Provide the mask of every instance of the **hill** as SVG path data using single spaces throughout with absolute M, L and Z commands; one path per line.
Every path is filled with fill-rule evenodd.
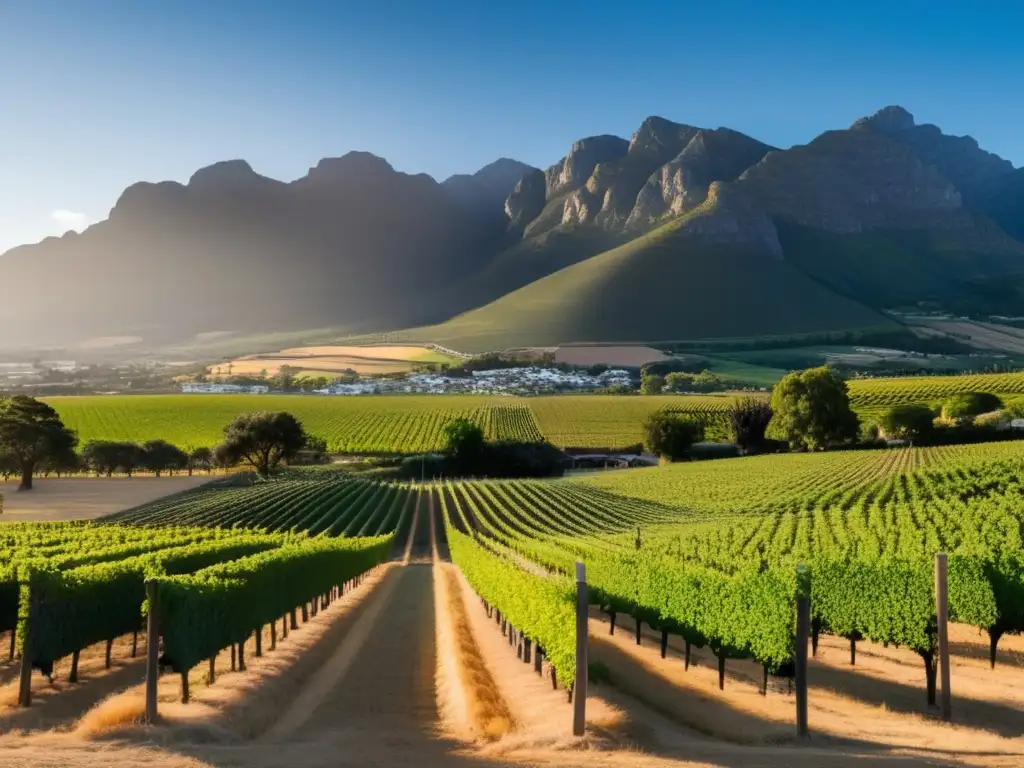
M 714 339 L 850 330 L 889 324 L 881 311 L 911 308 L 975 315 L 1024 315 L 1024 172 L 965 136 L 947 136 L 935 125 L 919 125 L 905 108 L 891 106 L 790 149 L 779 149 L 726 127 L 708 128 L 649 116 L 629 138 L 601 134 L 575 141 L 565 156 L 544 170 L 507 158 L 439 183 L 429 176 L 397 172 L 386 160 L 361 151 L 321 160 L 299 179 L 286 183 L 261 176 L 240 159 L 197 170 L 188 182 L 138 183 L 126 189 L 106 220 L 87 229 L 0 255 L 0 282 L 14 286 L 0 310 L 0 347 L 74 346 L 112 336 L 137 351 L 176 344 L 180 350 L 216 333 L 266 339 L 267 334 L 329 329 L 336 336 L 414 328 L 417 340 L 478 349 L 510 345 L 548 345 L 576 341 L 637 341 Z

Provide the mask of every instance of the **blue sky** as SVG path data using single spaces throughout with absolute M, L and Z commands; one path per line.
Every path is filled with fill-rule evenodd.
M 397 169 L 445 178 L 507 155 L 543 167 L 557 160 L 577 138 L 604 132 L 628 136 L 650 113 L 706 127 L 726 125 L 781 147 L 799 143 L 895 102 L 949 133 L 970 133 L 986 148 L 1024 165 L 1024 46 L 1020 46 L 1024 2 L 856 2 L 556 2 L 477 0 L 334 0 L 330 2 L 238 0 L 0 0 L 0 250 L 104 218 L 124 187 L 138 180 L 186 179 L 198 168 L 221 159 L 245 157 L 259 173 L 291 181 L 322 158 L 361 148 L 385 156 Z

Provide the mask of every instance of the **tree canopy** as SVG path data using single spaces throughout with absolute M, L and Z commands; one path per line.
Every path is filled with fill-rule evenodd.
M 998 396 L 988 393 L 962 393 L 950 397 L 943 405 L 941 414 L 944 420 L 959 422 L 971 422 L 975 416 L 1002 408 L 1002 401 Z
M 483 451 L 485 442 L 484 432 L 480 426 L 468 419 L 460 418 L 452 421 L 445 425 L 444 429 L 445 443 L 444 452 L 453 458 L 457 463 L 469 465 L 475 461 Z
M 186 468 L 188 461 L 188 455 L 178 447 L 164 440 L 157 440 L 147 441 L 141 448 L 141 463 L 147 469 L 153 472 L 158 478 L 163 471 Z
M 291 459 L 306 445 L 307 437 L 300 421 L 288 412 L 261 412 L 239 416 L 224 429 L 225 438 L 214 457 L 233 464 L 246 463 L 262 476 L 267 476 L 283 462 Z
M 934 413 L 928 406 L 919 404 L 906 404 L 894 406 L 885 413 L 880 420 L 880 424 L 885 436 L 898 439 L 917 440 L 925 439 L 934 431 Z
M 659 457 L 663 457 L 671 461 L 677 461 L 685 458 L 688 451 L 693 444 L 703 439 L 703 425 L 666 412 L 657 412 L 648 417 L 644 424 L 645 446 L 649 452 Z
M 851 408 L 847 384 L 835 370 L 827 366 L 789 373 L 774 388 L 771 400 L 772 419 L 767 434 L 771 437 L 787 441 L 793 449 L 819 450 L 853 441 L 858 435 L 859 419 Z
M 51 459 L 60 463 L 66 462 L 77 444 L 77 435 L 65 426 L 57 413 L 51 406 L 34 398 L 22 395 L 17 395 L 0 401 L 0 453 L 9 457 L 21 473 L 20 490 L 31 490 L 33 486 L 33 477 L 37 468 L 44 460 Z
M 766 400 L 749 397 L 737 400 L 733 405 L 728 414 L 730 437 L 744 452 L 758 451 L 764 446 L 766 438 L 766 431 L 771 421 L 773 414 L 770 404 Z

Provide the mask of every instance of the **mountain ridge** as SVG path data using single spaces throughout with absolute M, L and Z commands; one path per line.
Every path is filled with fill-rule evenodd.
M 603 328 L 601 312 L 577 306 L 581 296 L 628 316 L 629 299 L 641 306 L 652 295 L 672 304 L 669 279 L 686 308 L 635 318 L 633 332 L 614 326 L 595 333 L 650 341 L 660 323 L 676 336 L 765 332 L 765 311 L 785 333 L 887 322 L 878 311 L 904 305 L 981 313 L 1024 305 L 1024 172 L 967 137 L 948 136 L 892 105 L 792 148 L 778 149 L 733 129 L 699 127 L 652 115 L 628 138 L 603 134 L 577 140 L 560 160 L 542 169 L 506 157 L 446 180 L 396 171 L 386 159 L 360 151 L 322 159 L 290 183 L 259 175 L 245 159 L 225 160 L 198 169 L 186 182 L 139 182 L 124 189 L 107 218 L 84 231 L 9 250 L 0 257 L 0 280 L 23 287 L 0 310 L 0 343 L 75 344 L 94 336 L 137 335 L 153 346 L 213 329 L 290 330 L 331 327 L 353 333 L 416 327 L 440 328 L 534 283 L 568 271 L 541 286 L 549 332 L 519 317 L 515 300 L 488 312 L 510 327 L 491 336 L 519 340 L 576 333 L 586 317 Z M 572 283 L 601 271 L 588 261 L 629 245 L 630 259 L 602 258 L 594 264 L 615 263 L 618 282 Z M 803 312 L 773 313 L 764 302 L 758 278 L 790 303 L 805 297 Z M 725 265 L 751 274 L 745 285 Z M 686 280 L 678 265 L 685 263 L 698 280 Z M 735 304 L 724 314 L 709 301 L 723 302 Z M 714 323 L 698 321 L 700 306 Z

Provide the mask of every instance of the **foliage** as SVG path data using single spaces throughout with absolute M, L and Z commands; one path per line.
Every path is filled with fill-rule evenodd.
M 208 472 L 212 470 L 214 465 L 214 458 L 213 451 L 208 447 L 198 447 L 193 449 L 189 452 L 187 466 L 190 476 L 194 470 L 204 470 Z
M 163 661 L 178 672 L 186 672 L 200 661 L 214 656 L 230 644 L 243 642 L 264 625 L 280 618 L 288 611 L 367 571 L 385 560 L 391 548 L 392 537 L 359 539 L 307 539 L 272 550 L 206 568 L 189 575 L 161 579 L 159 585 L 158 608 L 163 628 Z
M 567 579 L 549 579 L 526 572 L 489 552 L 470 538 L 456 531 L 446 520 L 448 527 L 448 540 L 453 562 L 459 567 L 474 590 L 486 601 L 497 609 L 519 631 L 540 648 L 556 670 L 558 680 L 567 688 L 574 683 L 576 657 L 575 586 Z
M 919 441 L 927 439 L 933 432 L 935 415 L 928 406 L 911 404 L 893 406 L 880 418 L 880 426 L 887 437 Z
M 656 413 L 649 417 L 644 424 L 645 446 L 650 453 L 674 461 L 684 459 L 691 445 L 703 438 L 703 425 L 669 413 Z
M 457 465 L 470 466 L 476 462 L 482 453 L 485 441 L 484 431 L 480 426 L 467 419 L 460 418 L 448 423 L 444 428 L 444 451 Z
M 662 393 L 665 388 L 666 382 L 665 377 L 658 374 L 649 373 L 642 376 L 641 381 L 641 393 L 645 395 L 658 395 Z
M 158 478 L 163 471 L 187 468 L 189 458 L 187 454 L 179 448 L 163 440 L 150 440 L 141 447 L 141 463 L 144 468 L 153 472 Z
M 958 422 L 969 421 L 979 414 L 997 410 L 1002 407 L 1002 402 L 999 397 L 990 393 L 978 392 L 959 393 L 949 398 L 942 406 L 942 418 L 949 421 Z
M 735 402 L 728 414 L 730 437 L 744 452 L 757 452 L 765 445 L 765 434 L 773 415 L 770 404 L 762 399 L 752 398 L 745 398 Z
M 299 420 L 287 412 L 259 412 L 237 416 L 224 430 L 224 442 L 220 445 L 224 458 L 235 463 L 245 462 L 263 477 L 267 476 L 283 462 L 291 459 L 305 446 L 307 437 Z
M 857 436 L 859 423 L 856 414 L 852 411 L 846 382 L 831 368 L 825 366 L 788 374 L 774 389 L 771 400 L 773 416 L 768 432 L 769 436 L 788 441 L 794 449 L 821 450 L 852 441 Z
M 373 536 L 389 534 L 413 513 L 418 493 L 405 485 L 363 480 L 330 471 L 292 471 L 275 477 L 272 482 L 259 482 L 244 486 L 233 485 L 234 479 L 210 484 L 109 516 L 105 519 L 128 524 L 151 526 L 184 525 L 233 529 L 241 527 L 274 532 L 307 532 L 312 535 L 324 533 L 331 536 Z
M 0 453 L 10 458 L 16 464 L 21 475 L 19 490 L 30 490 L 33 486 L 33 476 L 38 466 L 49 457 L 60 462 L 66 461 L 77 443 L 77 435 L 65 426 L 57 412 L 48 404 L 23 394 L 0 400 Z

